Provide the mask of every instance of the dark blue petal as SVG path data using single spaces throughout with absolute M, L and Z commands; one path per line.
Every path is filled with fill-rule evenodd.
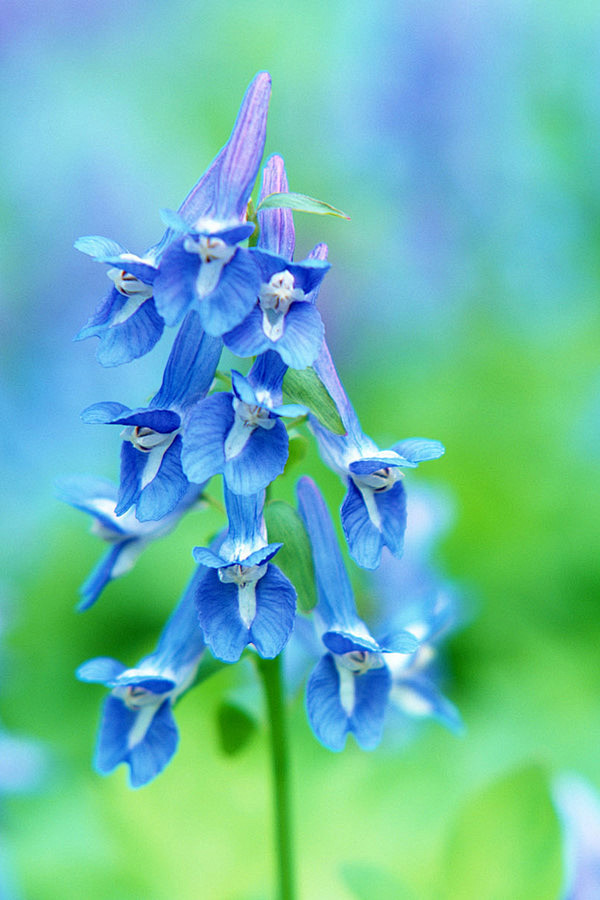
M 82 600 L 78 605 L 77 610 L 83 612 L 90 608 L 97 600 L 105 587 L 113 577 L 113 572 L 123 551 L 134 542 L 135 538 L 122 541 L 109 548 L 92 571 L 80 589 Z
M 354 623 L 357 617 L 352 588 L 345 568 L 334 529 L 328 509 L 314 481 L 307 477 L 303 477 L 298 481 L 297 490 L 299 512 L 304 522 L 312 544 L 320 607 L 320 611 L 327 627 L 331 627 L 335 624 Z
M 156 344 L 162 335 L 164 328 L 164 323 L 157 311 L 152 297 L 143 302 L 136 312 L 123 322 L 114 326 L 107 327 L 99 334 L 100 342 L 96 355 L 97 359 L 103 366 L 108 367 L 124 364 L 141 357 L 148 353 Z
M 363 674 L 355 677 L 355 707 L 349 723 L 350 729 L 354 734 L 359 745 L 366 750 L 374 749 L 379 743 L 382 735 L 385 713 L 391 685 L 391 677 L 387 666 L 376 669 L 371 669 Z
M 329 749 L 335 751 L 343 750 L 349 728 L 348 717 L 340 702 L 339 683 L 339 675 L 333 657 L 329 653 L 323 656 L 309 677 L 306 690 L 306 706 L 309 723 L 317 739 Z
M 236 327 L 223 335 L 223 341 L 228 348 L 239 357 L 247 357 L 257 355 L 273 347 L 273 342 L 267 338 L 263 331 L 263 316 L 260 308 L 257 304 L 245 319 Z
M 379 644 L 373 639 L 361 634 L 355 634 L 338 630 L 331 630 L 323 634 L 322 639 L 327 649 L 336 654 L 340 655 L 354 651 L 358 651 L 379 652 L 381 649 Z M 415 639 L 414 643 L 416 648 L 417 643 Z
M 196 311 L 189 311 L 174 342 L 164 373 L 161 388 L 152 400 L 150 405 L 158 407 L 188 407 L 204 398 L 210 387 L 221 355 L 222 340 L 206 335 L 201 326 L 199 315 Z
M 279 654 L 287 642 L 294 624 L 296 604 L 296 592 L 289 580 L 273 565 L 269 564 L 265 575 L 257 582 L 256 589 L 257 612 L 250 629 L 251 641 L 262 658 L 273 658 Z
M 179 208 L 179 212 L 187 221 L 194 223 L 198 218 L 203 217 L 226 221 L 233 217 L 243 219 L 263 153 L 266 133 L 266 123 L 271 83 L 269 74 L 261 71 L 255 77 L 246 91 L 233 129 L 228 141 Z
M 127 302 L 128 298 L 123 295 L 113 286 L 105 297 L 100 302 L 85 326 L 78 333 L 73 340 L 77 341 L 82 340 L 92 336 L 101 336 L 104 332 L 112 320 L 121 310 Z
M 117 505 L 115 509 L 116 515 L 121 515 L 137 503 L 141 490 L 142 475 L 148 459 L 147 454 L 137 450 L 129 441 L 123 441 L 121 448 L 120 481 Z
M 94 404 L 86 408 L 81 414 L 82 421 L 88 424 L 111 424 L 122 415 L 131 412 L 130 408 L 118 402 L 113 402 L 107 401 Z
M 283 380 L 287 367 L 276 352 L 270 350 L 257 357 L 248 375 L 248 380 L 255 390 L 260 389 L 268 391 L 271 396 L 274 406 L 279 405 L 282 399 L 282 386 Z
M 122 663 L 112 658 L 104 657 L 99 657 L 89 660 L 82 664 L 76 671 L 76 675 L 79 680 L 87 682 L 108 684 L 118 677 L 127 668 Z
M 348 491 L 341 507 L 341 516 L 342 524 L 352 558 L 361 566 L 368 569 L 375 569 L 379 565 L 382 549 L 384 542 L 381 530 L 373 524 L 369 516 L 362 494 L 351 479 L 348 479 Z
M 260 230 L 258 244 L 260 248 L 283 257 L 288 260 L 292 260 L 295 246 L 295 235 L 292 210 L 280 208 L 260 210 L 257 215 Z M 273 155 L 268 159 L 263 171 L 262 187 L 259 198 L 259 204 L 267 196 L 273 193 L 287 193 L 289 188 L 283 160 L 279 155 Z
M 210 549 L 202 547 L 195 547 L 193 550 L 193 558 L 199 565 L 210 568 L 215 568 L 217 569 L 232 564 L 227 560 L 225 560 L 220 556 L 212 552 Z
M 249 566 L 259 566 L 272 559 L 283 546 L 283 543 L 270 543 L 250 554 L 243 561 L 244 565 Z
M 220 336 L 239 325 L 251 311 L 256 302 L 260 286 L 260 280 L 256 263 L 248 250 L 237 249 L 232 259 L 224 266 L 216 288 L 198 302 L 203 326 L 207 333 L 216 336 Z
M 227 536 L 220 549 L 221 556 L 230 562 L 236 562 L 247 559 L 248 555 L 257 545 L 264 550 L 264 540 L 262 536 L 263 520 L 263 513 L 265 494 L 261 491 L 246 495 L 240 495 L 232 492 L 225 483 L 224 488 L 224 496 L 228 519 L 228 531 Z
M 257 403 L 255 393 L 248 380 L 237 371 L 232 369 L 231 374 L 232 386 L 233 392 L 236 397 L 249 405 L 254 405 Z
M 416 464 L 399 456 L 395 453 L 387 453 L 389 454 L 375 457 L 365 457 L 350 463 L 348 468 L 351 473 L 358 476 L 365 475 L 369 475 L 384 468 L 408 467 L 415 467 Z
M 184 239 L 179 239 L 172 242 L 165 251 L 160 262 L 158 274 L 154 283 L 154 300 L 158 311 L 167 325 L 174 326 L 180 322 L 191 303 L 195 301 L 196 295 L 195 286 L 200 264 L 198 254 L 186 251 L 183 246 Z
M 126 762 L 129 754 L 128 739 L 129 733 L 135 723 L 138 713 L 126 707 L 124 703 L 116 697 L 108 696 L 103 704 L 103 711 L 96 749 L 95 760 L 96 769 L 102 774 L 109 774 L 119 763 Z
M 392 447 L 396 452 L 416 465 L 420 462 L 438 458 L 444 454 L 445 448 L 439 441 L 422 438 L 410 438 L 400 442 Z
M 176 413 L 167 409 L 149 409 L 143 408 L 138 410 L 128 411 L 127 415 L 118 416 L 113 419 L 110 424 L 118 424 L 132 426 L 147 427 L 162 434 L 168 434 L 178 429 L 181 423 L 181 417 Z
M 375 502 L 381 518 L 383 541 L 393 555 L 397 557 L 402 556 L 404 544 L 404 535 L 406 528 L 407 517 L 406 512 L 406 494 L 402 481 L 397 481 L 390 490 L 381 492 L 374 492 Z
M 176 682 L 171 678 L 166 678 L 160 675 L 154 675 L 145 673 L 141 670 L 135 670 L 132 674 L 127 674 L 127 670 L 120 675 L 109 684 L 113 688 L 119 686 L 124 687 L 135 686 L 141 688 L 154 694 L 159 695 L 172 691 L 176 686 Z
M 145 284 L 153 284 L 157 274 L 157 270 L 155 266 L 138 259 L 119 256 L 107 257 L 104 261 L 112 266 L 129 273 L 133 275 Z
M 314 363 L 320 351 L 324 335 L 324 328 L 319 311 L 309 302 L 293 302 L 286 316 L 283 335 L 275 342 L 270 342 L 271 348 L 277 352 L 285 363 L 292 368 L 302 369 Z
M 160 520 L 174 510 L 187 491 L 189 483 L 182 469 L 181 462 L 181 453 L 182 443 L 179 434 L 164 453 L 160 467 L 155 477 L 142 491 L 136 505 L 136 516 L 139 522 Z
M 287 462 L 289 441 L 286 428 L 281 421 L 277 420 L 273 428 L 269 430 L 258 427 L 253 431 L 243 449 L 234 457 L 226 461 L 223 472 L 228 488 L 236 494 L 252 494 L 264 489 L 282 473 Z
M 216 569 L 209 569 L 197 586 L 196 601 L 200 625 L 204 633 L 204 637 L 216 657 L 226 662 L 236 662 L 250 640 L 249 630 L 240 618 L 238 600 L 238 586 L 234 583 L 221 583 Z
M 133 788 L 141 787 L 149 782 L 162 771 L 175 753 L 178 743 L 178 732 L 169 701 L 165 700 L 156 713 L 143 741 L 135 745 L 129 754 L 128 762 L 130 769 L 130 783 Z
M 206 233 L 219 238 L 230 246 L 234 245 L 249 238 L 254 231 L 254 224 L 247 222 L 240 225 L 215 231 L 210 231 Z
M 191 410 L 185 422 L 183 439 L 182 462 L 183 468 L 189 480 L 198 483 L 204 482 L 214 475 L 222 472 L 225 464 L 224 443 L 227 435 L 233 424 L 234 414 L 232 403 L 232 395 L 228 393 L 218 393 L 208 397 Z

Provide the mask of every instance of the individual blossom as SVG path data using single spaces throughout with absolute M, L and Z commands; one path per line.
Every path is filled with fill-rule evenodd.
M 318 596 L 318 603 L 315 611 L 316 625 L 325 652 L 311 674 L 307 684 L 306 705 L 310 725 L 317 738 L 329 749 L 339 751 L 344 748 L 348 733 L 352 733 L 362 749 L 373 749 L 380 743 L 392 682 L 388 659 L 409 654 L 418 648 L 418 640 L 413 634 L 400 630 L 386 636 L 379 642 L 372 637 L 367 627 L 357 614 L 352 588 L 347 574 L 327 507 L 315 483 L 307 477 L 302 477 L 297 486 L 299 509 L 312 545 Z
M 121 473 L 115 515 L 120 517 L 134 506 L 136 518 L 141 522 L 157 521 L 174 512 L 189 491 L 189 481 L 183 471 L 181 463 L 182 434 L 188 409 L 205 396 L 212 382 L 222 347 L 221 340 L 204 334 L 197 313 L 192 310 L 185 319 L 174 343 L 165 370 L 161 387 L 147 407 L 131 409 L 118 402 L 101 402 L 88 407 L 82 414 L 83 421 L 93 424 L 118 424 L 122 426 Z
M 224 492 L 229 524 L 226 536 L 218 549 L 194 548 L 194 558 L 200 564 L 203 575 L 198 581 L 196 595 L 198 618 L 206 640 L 215 656 L 226 662 L 237 662 L 246 646 L 252 645 L 262 658 L 273 658 L 280 653 L 288 639 L 294 625 L 296 593 L 294 587 L 275 565 L 270 562 L 281 547 L 281 543 L 267 543 L 265 526 L 263 518 L 264 492 L 248 495 L 239 495 L 232 492 L 225 486 Z
M 327 247 L 323 244 L 316 245 L 308 259 L 298 263 L 292 263 L 295 243 L 295 234 L 291 209 L 260 209 L 257 215 L 260 230 L 257 248 L 253 253 L 258 265 L 261 280 L 257 301 L 249 315 L 235 328 L 223 336 L 224 343 L 236 354 L 243 357 L 252 356 L 272 350 L 278 353 L 286 364 L 293 368 L 302 369 L 312 364 L 319 353 L 324 334 L 323 323 L 315 304 L 322 279 L 330 266 L 326 261 Z M 275 154 L 268 161 L 263 171 L 263 180 L 260 201 L 272 193 L 287 193 L 289 189 L 283 159 Z
M 341 519 L 351 556 L 362 568 L 373 569 L 379 565 L 382 549 L 386 545 L 396 557 L 402 556 L 404 532 L 406 527 L 406 497 L 400 469 L 404 467 L 415 467 L 422 461 L 438 458 L 445 452 L 440 442 L 423 438 L 412 438 L 401 441 L 388 450 L 381 451 L 369 436 L 363 433 L 357 416 L 342 386 L 324 340 L 314 368 L 336 404 L 347 433 L 343 436 L 331 433 L 312 415 L 309 420 L 311 428 L 317 438 L 321 454 L 325 462 L 342 477 L 347 486 L 347 492 L 341 507 Z
M 561 900 L 590 900 L 600 896 L 600 798 L 596 789 L 582 777 L 573 773 L 563 773 L 554 780 L 553 789 L 553 797 L 561 822 L 563 833 L 564 883 L 560 895 Z
M 187 510 L 199 499 L 202 486 L 189 484 L 188 489 L 171 513 L 161 519 L 141 522 L 136 518 L 134 507 L 119 516 L 115 511 L 118 495 L 118 486 L 105 479 L 88 476 L 74 476 L 58 482 L 58 498 L 93 517 L 91 532 L 110 545 L 79 590 L 82 598 L 78 608 L 82 612 L 94 604 L 108 583 L 130 571 L 139 556 L 151 542 L 165 535 L 173 529 Z
M 77 669 L 77 677 L 83 681 L 103 684 L 112 690 L 104 704 L 95 757 L 95 765 L 100 774 L 109 774 L 121 763 L 128 764 L 131 786 L 136 788 L 145 785 L 164 769 L 177 749 L 178 733 L 172 710 L 174 704 L 193 684 L 205 646 L 201 631 L 198 626 L 194 603 L 194 598 L 198 577 L 197 571 L 186 589 L 179 604 L 163 629 L 155 652 L 145 657 L 132 669 L 113 658 L 100 657 L 89 660 Z
M 157 308 L 167 325 L 176 325 L 192 304 L 199 310 L 204 330 L 217 337 L 238 325 L 248 314 L 254 305 L 260 286 L 259 270 L 252 254 L 238 245 L 252 234 L 254 226 L 246 221 L 247 207 L 263 154 L 271 83 L 269 74 L 261 71 L 254 79 L 247 90 L 230 138 L 199 181 L 194 191 L 193 222 L 190 226 L 190 217 L 167 212 L 163 213 L 166 223 L 179 234 L 169 245 L 162 256 L 154 288 Z
M 282 381 L 287 367 L 276 353 L 269 351 L 257 358 L 247 378 L 232 370 L 232 392 L 220 392 L 207 397 L 191 410 L 187 421 L 182 454 L 183 470 L 191 481 L 204 482 L 214 475 L 222 473 L 229 490 L 239 494 L 254 494 L 262 490 L 283 472 L 288 456 L 288 434 L 280 417 L 306 414 L 305 407 L 295 404 L 282 404 Z

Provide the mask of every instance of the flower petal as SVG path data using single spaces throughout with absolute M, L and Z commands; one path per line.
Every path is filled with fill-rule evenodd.
M 263 490 L 283 472 L 288 456 L 289 441 L 286 428 L 278 418 L 273 428 L 269 430 L 257 427 L 250 436 L 243 449 L 234 457 L 226 461 L 224 467 L 224 475 L 228 488 L 236 494 L 252 494 Z
M 222 472 L 225 464 L 224 444 L 226 436 L 233 424 L 234 416 L 231 393 L 218 393 L 209 396 L 191 410 L 186 420 L 183 437 L 182 462 L 183 468 L 189 480 L 198 483 L 205 482 L 214 475 Z
M 253 257 L 248 250 L 238 248 L 230 261 L 224 266 L 218 283 L 212 292 L 199 301 L 200 316 L 205 330 L 209 335 L 220 336 L 239 325 L 252 309 L 256 302 L 260 286 L 259 273 Z

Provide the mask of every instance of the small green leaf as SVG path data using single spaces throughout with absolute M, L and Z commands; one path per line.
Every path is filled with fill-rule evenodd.
M 230 702 L 222 702 L 217 711 L 217 721 L 221 751 L 227 755 L 234 755 L 241 751 L 248 743 L 257 729 L 257 722 L 246 711 Z
M 378 867 L 363 863 L 347 863 L 342 865 L 342 879 L 356 900 L 397 900 L 409 900 L 413 895 L 389 872 Z
M 322 201 L 306 195 L 290 192 L 292 193 L 274 193 L 270 194 L 263 199 L 257 207 L 257 211 L 263 209 L 284 208 L 299 211 L 323 215 L 331 215 L 343 218 L 348 220 L 351 218 L 342 211 Z
M 510 774 L 485 787 L 469 800 L 460 813 L 451 833 L 445 869 L 441 881 L 445 889 L 439 894 L 448 900 L 471 898 L 479 900 L 521 900 L 534 897 L 538 900 L 554 900 L 559 895 L 561 882 L 561 835 L 557 816 L 551 801 L 547 779 L 541 767 L 530 765 Z
M 335 434 L 344 435 L 346 431 L 334 401 L 312 366 L 302 370 L 288 368 L 285 374 L 283 382 L 283 391 L 286 402 L 299 403 L 309 408 L 323 426 Z
M 304 435 L 296 434 L 289 434 L 289 448 L 288 459 L 284 471 L 285 475 L 289 469 L 304 459 L 307 454 L 309 446 L 309 441 Z
M 231 378 L 230 374 L 219 371 L 221 370 L 216 370 L 214 375 L 213 382 L 213 386 L 215 390 L 221 390 L 230 391 L 232 390 L 231 383 Z
M 309 612 L 317 603 L 315 584 L 314 567 L 310 542 L 301 518 L 291 505 L 281 500 L 270 501 L 265 507 L 264 514 L 269 538 L 269 542 L 281 542 L 285 545 L 278 552 L 274 562 L 290 580 L 296 589 L 298 608 L 304 612 Z

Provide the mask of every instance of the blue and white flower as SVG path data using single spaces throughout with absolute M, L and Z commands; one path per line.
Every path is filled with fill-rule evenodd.
M 414 653 L 418 646 L 418 639 L 408 631 L 399 630 L 378 641 L 373 638 L 364 622 L 358 617 L 351 586 L 344 564 L 327 507 L 315 483 L 307 477 L 302 477 L 297 486 L 299 508 L 312 544 L 318 595 L 315 617 L 322 644 L 326 651 L 312 673 L 307 684 L 306 705 L 310 725 L 317 738 L 329 749 L 340 752 L 344 747 L 348 733 L 352 733 L 362 749 L 374 749 L 380 741 L 393 678 L 388 665 L 388 658 Z
M 347 486 L 347 492 L 341 508 L 341 519 L 351 556 L 362 568 L 373 569 L 379 565 L 382 549 L 386 545 L 396 557 L 402 556 L 404 532 L 406 527 L 406 498 L 400 468 L 417 466 L 419 462 L 440 457 L 445 451 L 440 442 L 423 438 L 405 439 L 384 452 L 363 432 L 355 412 L 341 384 L 324 341 L 314 367 L 336 404 L 347 433 L 343 437 L 332 433 L 311 416 L 309 421 L 324 461 L 343 478 Z
M 190 208 L 186 216 L 164 212 L 165 222 L 179 234 L 163 254 L 155 284 L 155 299 L 158 311 L 168 325 L 176 325 L 192 304 L 199 310 L 203 326 L 210 335 L 218 336 L 238 325 L 248 314 L 254 305 L 260 286 L 259 272 L 255 259 L 249 251 L 237 246 L 252 234 L 254 226 L 246 221 L 248 201 L 257 175 L 265 144 L 266 124 L 271 82 L 269 74 L 261 71 L 254 79 L 247 90 L 230 138 L 194 188 L 193 221 Z
M 563 887 L 560 894 L 560 900 L 590 900 L 600 896 L 600 797 L 597 790 L 585 779 L 579 775 L 570 772 L 559 775 L 554 781 L 552 792 L 563 830 L 563 848 L 564 872 Z
M 89 476 L 75 476 L 61 480 L 57 486 L 59 499 L 93 516 L 92 532 L 110 545 L 79 590 L 82 598 L 78 608 L 82 612 L 94 604 L 108 583 L 130 571 L 139 556 L 151 542 L 171 531 L 185 513 L 199 498 L 203 486 L 189 485 L 188 489 L 173 511 L 158 521 L 139 522 L 132 507 L 120 516 L 115 513 L 118 496 L 118 487 L 108 480 Z
M 237 662 L 246 646 L 252 645 L 262 658 L 273 658 L 280 653 L 288 639 L 294 625 L 296 593 L 291 583 L 270 561 L 281 547 L 280 543 L 267 543 L 263 514 L 264 492 L 251 495 L 240 495 L 233 493 L 225 487 L 225 498 L 229 523 L 228 532 L 218 550 L 198 547 L 194 549 L 194 558 L 206 571 L 197 586 L 196 599 L 199 620 L 206 640 L 215 656 L 226 662 Z
M 258 212 L 260 231 L 257 249 L 253 253 L 259 269 L 261 281 L 257 302 L 248 316 L 235 328 L 223 336 L 224 343 L 236 354 L 243 357 L 252 356 L 271 350 L 276 351 L 287 365 L 293 368 L 302 369 L 312 364 L 317 356 L 323 340 L 324 332 L 323 323 L 315 304 L 321 282 L 330 265 L 326 261 L 327 247 L 323 244 L 316 245 L 306 261 L 293 263 L 295 236 L 292 212 L 288 209 L 265 209 Z M 268 161 L 263 171 L 263 181 L 260 200 L 273 193 L 288 193 L 288 182 L 282 158 L 274 154 Z
M 82 414 L 83 421 L 93 424 L 118 424 L 123 426 L 122 437 L 120 484 L 115 514 L 121 516 L 134 506 L 137 519 L 141 522 L 160 520 L 174 511 L 189 491 L 189 481 L 181 467 L 182 433 L 185 429 L 186 414 L 192 406 L 205 396 L 212 382 L 222 349 L 221 340 L 205 334 L 201 327 L 198 314 L 192 310 L 186 318 L 174 343 L 164 374 L 161 388 L 146 407 L 131 409 L 118 402 L 101 402 L 88 407 Z
M 132 669 L 114 659 L 105 657 L 91 659 L 78 668 L 76 677 L 85 682 L 103 683 L 112 690 L 105 702 L 96 750 L 95 765 L 100 774 L 108 774 L 121 763 L 129 765 L 131 786 L 136 788 L 145 785 L 161 772 L 172 757 L 178 745 L 178 733 L 172 711 L 173 706 L 180 696 L 192 686 L 205 646 L 201 631 L 198 626 L 194 603 L 194 595 L 199 575 L 196 571 L 177 607 L 165 626 L 155 652 L 145 657 Z
M 269 351 L 257 358 L 247 378 L 232 370 L 232 393 L 224 392 L 216 393 L 206 398 L 191 410 L 187 421 L 182 454 L 183 470 L 191 481 L 204 482 L 216 474 L 222 474 L 229 490 L 239 494 L 254 494 L 262 490 L 283 472 L 288 456 L 288 434 L 280 417 L 304 415 L 307 408 L 297 404 L 282 404 L 282 381 L 287 367 L 276 353 Z

